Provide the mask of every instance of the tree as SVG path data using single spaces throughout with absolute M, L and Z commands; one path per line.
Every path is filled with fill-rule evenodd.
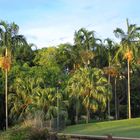
M 23 35 L 19 35 L 18 33 L 19 29 L 18 25 L 14 23 L 14 22 L 10 24 L 4 21 L 0 21 L 0 47 L 5 48 L 3 49 L 7 48 L 9 52 L 10 51 L 13 57 L 16 49 L 16 48 L 20 46 L 21 45 L 27 44 L 26 40 Z
M 96 42 L 96 39 L 93 31 L 89 31 L 84 28 L 82 28 L 76 32 L 75 33 L 74 37 L 75 47 L 78 49 L 75 49 L 79 52 L 78 54 L 79 58 L 77 59 L 81 59 L 81 64 L 82 64 L 87 67 L 89 65 L 91 58 L 92 60 L 94 56 L 93 49 L 94 51 L 94 46 Z
M 75 107 L 76 116 L 75 117 L 75 122 L 78 123 L 78 118 L 80 106 L 81 100 L 81 88 L 82 86 L 80 80 L 79 80 L 81 75 L 80 74 L 78 70 L 76 70 L 70 79 L 69 79 L 67 87 L 67 90 L 71 99 L 74 101 Z
M 105 74 L 108 74 L 106 75 L 110 76 L 108 82 L 109 80 L 109 84 L 111 82 L 110 79 L 112 76 L 114 79 L 114 93 L 115 107 L 115 119 L 118 119 L 118 115 L 117 102 L 117 91 L 116 93 L 117 88 L 116 90 L 117 84 L 117 79 L 119 75 L 119 69 L 117 65 L 111 65 L 113 66 L 104 68 Z M 108 104 L 108 109 L 110 106 L 110 104 Z
M 87 110 L 87 122 L 88 124 L 88 119 L 90 119 L 90 115 L 89 110 L 96 111 L 100 108 L 102 110 L 104 110 L 105 109 L 107 100 L 109 100 L 111 96 L 111 91 L 109 85 L 111 84 L 108 84 L 107 80 L 103 75 L 103 71 L 97 68 L 90 69 L 90 68 L 88 69 L 84 69 L 82 73 L 83 73 L 82 77 L 84 77 L 83 80 L 83 85 L 84 83 L 83 90 L 83 103 L 84 105 Z
M 56 56 L 57 59 L 56 60 L 60 67 L 63 72 L 64 70 L 64 73 L 67 72 L 68 69 L 69 71 L 73 69 L 73 64 L 75 60 L 76 55 L 74 49 L 73 51 L 74 46 L 70 44 L 65 43 L 67 44 L 62 44 L 58 45 Z
M 111 90 L 110 92 L 107 92 L 108 88 L 108 85 L 107 80 L 103 75 L 103 71 L 97 68 L 92 69 L 90 68 L 80 68 L 80 69 L 76 71 L 70 79 L 69 85 L 68 85 L 70 89 L 69 92 L 71 94 L 79 99 L 81 98 L 82 103 L 85 108 L 87 112 L 87 120 L 86 122 L 88 123 L 90 116 L 90 110 L 95 111 L 97 111 L 100 107 L 102 110 L 104 109 L 106 105 L 106 102 L 110 97 Z
M 37 101 L 35 102 L 36 93 L 38 92 L 40 88 L 39 88 L 40 86 L 43 82 L 42 78 L 40 77 L 35 76 L 32 72 L 32 74 L 30 74 L 32 69 L 27 66 L 24 66 L 22 67 L 18 65 L 15 66 L 14 65 L 11 71 L 10 70 L 9 79 L 10 82 L 9 86 L 9 90 L 8 101 L 10 102 L 9 107 L 9 118 L 12 124 L 16 122 L 19 122 L 26 118 L 29 114 L 34 113 L 35 108 L 37 110 L 35 105 L 37 104 Z M 13 76 L 14 74 L 14 78 Z
M 4 50 L 4 55 L 5 55 L 3 59 L 3 65 L 4 63 L 3 67 L 5 71 L 5 100 L 6 112 L 5 110 L 6 114 L 6 130 L 8 127 L 8 112 L 7 103 L 8 105 L 7 100 L 8 102 L 7 93 L 7 82 L 8 70 L 10 67 L 11 57 L 13 53 L 14 55 L 14 51 L 17 45 L 24 43 L 26 43 L 26 42 L 25 38 L 21 35 L 18 35 L 18 31 L 19 29 L 18 25 L 17 25 L 14 23 L 9 24 L 4 21 L 0 21 L 0 48 L 1 46 Z
M 95 42 L 94 32 L 93 31 L 89 31 L 84 28 L 79 29 L 76 33 L 75 31 L 74 40 L 74 41 L 77 46 L 78 47 L 82 49 L 83 48 L 85 50 L 92 50 L 94 46 Z
M 112 62 L 113 56 L 112 52 L 114 47 L 114 43 L 111 39 L 107 38 L 106 40 L 105 38 L 105 42 L 107 42 L 106 49 L 107 51 L 106 56 L 107 54 L 108 66 L 108 72 L 107 70 L 108 78 L 108 83 L 110 83 L 110 73 Z M 108 101 L 108 117 L 110 117 L 110 101 Z
M 19 63 L 19 65 L 24 65 L 22 64 L 27 63 L 31 66 L 35 64 L 33 64 L 34 55 L 34 51 L 32 49 L 33 44 L 21 44 L 23 45 L 18 45 L 14 51 L 14 57 L 13 55 L 14 59 L 13 61 L 16 63 Z
M 127 61 L 127 69 L 128 73 L 127 75 L 128 79 L 127 83 L 128 81 L 128 118 L 131 119 L 131 110 L 130 93 L 130 62 L 135 58 L 137 51 L 137 47 L 136 49 L 137 44 L 139 41 L 139 35 L 140 27 L 137 27 L 136 24 L 129 24 L 128 19 L 126 20 L 127 24 L 127 32 L 123 31 L 121 28 L 117 28 L 114 32 L 116 36 L 116 37 L 121 38 L 120 48 L 118 50 L 116 54 L 116 57 L 119 53 L 123 54 L 124 59 L 128 60 Z

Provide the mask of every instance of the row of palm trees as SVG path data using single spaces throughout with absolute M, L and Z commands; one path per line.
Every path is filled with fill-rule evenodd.
M 127 30 L 126 32 L 121 29 L 122 28 L 116 28 L 118 29 L 114 30 L 114 33 L 116 37 L 122 39 L 119 41 L 121 42 L 117 44 L 112 41 L 113 40 L 107 39 L 105 40 L 107 48 L 108 64 L 108 73 L 107 71 L 108 77 L 108 81 L 110 84 L 110 76 L 115 77 L 115 85 L 116 85 L 116 80 L 117 76 L 119 76 L 118 67 L 122 67 L 120 66 L 121 64 L 120 59 L 123 59 L 123 61 L 127 60 L 127 77 L 128 83 L 127 81 L 128 89 L 128 117 L 130 120 L 131 116 L 131 111 L 130 92 L 130 67 L 131 63 L 137 63 L 137 61 L 139 58 L 140 29 L 136 24 L 129 24 L 128 19 L 126 20 L 127 26 Z M 82 28 L 77 32 L 75 34 L 75 43 L 77 47 L 80 51 L 80 56 L 82 60 L 84 65 L 87 66 L 89 65 L 89 61 L 95 59 L 96 61 L 96 57 L 101 57 L 102 53 L 104 53 L 106 52 L 103 52 L 103 48 L 100 43 L 98 43 L 96 42 L 101 40 L 95 38 L 94 33 L 95 32 L 87 31 L 86 29 Z M 108 101 L 108 114 L 110 117 L 110 101 Z M 117 110 L 117 103 L 116 99 L 115 100 L 115 110 Z M 115 87 L 115 98 L 116 98 L 116 88 L 116 86 Z M 117 117 L 117 111 L 116 114 L 116 119 Z
M 133 24 L 129 24 L 127 19 L 127 30 L 125 33 L 122 29 L 118 28 L 114 31 L 115 35 L 121 39 L 119 43 L 115 43 L 110 39 L 106 39 L 103 43 L 100 39 L 96 38 L 94 31 L 89 31 L 83 28 L 75 32 L 74 39 L 74 45 L 64 44 L 66 45 L 61 45 L 57 48 L 51 48 L 34 51 L 34 55 L 28 55 L 33 57 L 27 58 L 23 56 L 27 54 L 31 54 L 31 47 L 25 40 L 24 36 L 18 34 L 19 27 L 14 23 L 8 24 L 2 20 L 0 23 L 0 36 L 1 62 L 1 66 L 4 71 L 5 75 L 5 90 L 6 122 L 6 128 L 8 128 L 8 116 L 7 101 L 11 101 L 9 106 L 11 119 L 14 116 L 16 121 L 17 117 L 21 118 L 30 113 L 34 110 L 42 108 L 45 113 L 47 117 L 51 119 L 62 111 L 65 112 L 69 108 L 67 102 L 74 101 L 76 114 L 76 122 L 78 123 L 80 108 L 81 105 L 86 111 L 86 119 L 88 123 L 90 116 L 90 112 L 94 112 L 98 110 L 102 111 L 106 109 L 106 103 L 108 102 L 107 109 L 108 107 L 108 116 L 110 116 L 110 103 L 112 95 L 111 84 L 111 79 L 114 79 L 115 92 L 115 118 L 118 119 L 117 104 L 117 79 L 118 79 L 124 76 L 124 72 L 122 72 L 122 68 L 127 64 L 128 96 L 128 117 L 130 120 L 131 116 L 130 83 L 131 65 L 138 63 L 139 57 L 139 49 L 140 37 L 139 32 L 140 28 Z M 12 61 L 13 68 L 13 72 L 16 67 L 15 63 L 18 62 L 18 67 L 22 67 L 25 61 L 30 63 L 28 67 L 24 66 L 25 73 L 21 74 L 23 69 L 18 68 L 19 77 L 15 77 L 14 83 L 11 84 L 10 89 L 13 93 L 10 93 L 7 100 L 7 76 Z M 59 89 L 60 93 L 58 95 L 56 90 L 57 84 L 56 79 L 59 80 L 65 79 L 65 84 L 62 84 L 61 89 Z M 35 69 L 34 77 L 28 76 L 30 69 L 32 73 Z M 45 74 L 47 78 L 52 74 L 53 76 L 48 80 L 44 80 Z M 67 104 L 63 108 L 60 104 L 60 99 L 63 104 Z M 20 54 L 20 50 L 22 53 L 22 57 Z M 38 73 L 42 73 L 41 77 Z M 55 99 L 59 99 L 58 103 Z M 21 59 L 24 60 L 22 63 Z M 55 78 L 58 76 L 60 78 Z M 34 60 L 33 56 L 35 56 Z

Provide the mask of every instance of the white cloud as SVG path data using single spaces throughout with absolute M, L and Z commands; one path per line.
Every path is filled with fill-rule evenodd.
M 37 28 L 27 29 L 21 30 L 21 33 L 24 34 L 29 42 L 32 43 L 36 44 L 38 47 L 38 48 L 51 46 L 60 44 L 61 43 L 65 43 L 67 42 L 72 43 L 73 41 L 73 31 L 72 33 L 69 29 L 62 27 L 47 27 L 49 28 L 45 27 L 39 27 L 41 28 Z
M 114 0 L 112 3 L 112 0 L 105 0 L 107 1 L 98 0 L 56 0 L 57 4 L 59 2 L 63 4 L 59 7 L 56 7 L 56 9 L 51 5 L 53 7 L 51 10 L 47 10 L 43 9 L 39 14 L 37 9 L 35 12 L 37 15 L 35 16 L 34 14 L 31 18 L 31 14 L 29 11 L 31 19 L 27 21 L 20 25 L 21 33 L 25 35 L 26 36 L 28 41 L 35 44 L 39 47 L 39 48 L 47 46 L 46 47 L 59 44 L 68 42 L 73 43 L 74 31 L 80 29 L 78 28 L 84 27 L 90 30 L 95 30 L 98 37 L 105 38 L 109 37 L 115 39 L 113 32 L 113 31 L 116 27 L 120 27 L 124 29 L 125 29 L 126 26 L 125 21 L 127 14 L 127 12 L 122 13 L 122 9 L 124 10 L 122 6 L 125 3 L 122 3 L 121 8 L 119 3 L 123 1 L 119 0 Z M 127 7 L 127 3 L 125 6 Z M 110 4 L 109 6 L 107 5 Z
M 82 27 L 84 27 L 90 30 L 94 30 L 97 32 L 97 36 L 103 38 L 107 37 L 114 36 L 113 33 L 112 33 L 115 28 L 122 23 L 120 18 L 116 18 L 118 17 L 118 13 L 114 12 L 113 14 L 113 12 L 109 14 L 107 13 L 102 14 L 104 15 L 108 14 L 107 15 L 105 19 L 100 19 L 99 17 L 93 18 L 91 17 L 94 15 L 88 15 L 88 17 L 85 15 L 84 14 L 81 18 L 76 15 L 72 14 L 68 16 L 66 15 L 62 15 L 61 17 L 57 15 L 54 16 L 56 17 L 52 17 L 44 14 L 44 18 L 36 22 L 35 21 L 27 22 L 24 26 L 20 28 L 21 30 L 22 28 L 21 33 L 25 35 L 28 41 L 35 44 L 40 48 L 42 47 L 46 47 L 54 45 L 57 45 L 61 43 L 67 43 L 65 42 L 73 43 L 74 34 L 75 30 L 77 30 Z

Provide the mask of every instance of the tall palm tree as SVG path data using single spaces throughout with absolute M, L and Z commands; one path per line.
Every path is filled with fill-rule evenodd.
M 115 119 L 118 119 L 117 104 L 117 94 L 116 90 L 117 82 L 117 78 L 119 75 L 118 68 L 119 70 L 118 66 L 114 65 L 110 66 L 112 67 L 108 67 L 104 68 L 105 75 L 106 74 L 111 76 L 109 77 L 113 77 L 114 79 L 114 93 L 115 107 Z
M 111 79 L 110 75 L 111 77 L 110 72 L 110 71 L 112 68 L 111 69 L 113 55 L 114 46 L 114 42 L 110 39 L 108 38 L 104 40 L 106 41 L 104 42 L 107 42 L 106 47 L 107 52 L 106 52 L 108 63 L 108 74 L 107 72 L 108 76 L 108 83 L 110 83 L 110 77 Z M 108 101 L 108 118 L 110 118 L 110 101 Z
M 21 35 L 18 35 L 18 33 L 19 27 L 14 23 L 9 24 L 4 21 L 0 21 L 0 47 L 4 48 L 5 50 L 5 55 L 3 61 L 4 63 L 3 68 L 5 71 L 5 105 L 6 111 L 5 109 L 6 115 L 6 130 L 8 127 L 8 108 L 7 108 L 8 106 L 7 99 L 8 101 L 7 96 L 7 79 L 8 71 L 10 64 L 9 66 L 11 59 L 11 55 L 14 51 L 14 50 L 16 47 L 16 45 L 19 45 L 23 43 L 27 43 L 26 42 L 25 38 Z
M 74 39 L 75 44 L 73 48 L 72 48 L 74 64 L 74 73 L 70 79 L 68 83 L 67 89 L 70 94 L 71 99 L 76 101 L 75 108 L 76 111 L 75 122 L 78 123 L 78 118 L 80 106 L 81 99 L 80 92 L 81 88 L 79 80 L 80 77 L 78 69 L 83 66 L 86 67 L 88 66 L 90 61 L 93 57 L 94 56 L 92 51 L 94 46 L 95 40 L 94 33 L 93 31 L 89 31 L 84 28 L 82 28 L 75 32 Z
M 135 58 L 137 51 L 137 47 L 136 49 L 137 44 L 139 41 L 140 40 L 139 35 L 140 27 L 137 27 L 136 24 L 129 24 L 128 19 L 126 20 L 127 26 L 127 30 L 126 32 L 124 31 L 120 28 L 118 28 L 115 30 L 114 31 L 116 37 L 121 38 L 120 47 L 117 52 L 116 56 L 118 56 L 120 53 L 123 54 L 125 60 L 126 58 L 127 62 L 127 67 L 128 71 L 127 75 L 128 77 L 128 82 L 127 80 L 128 84 L 128 118 L 131 119 L 131 110 L 130 93 L 130 62 Z

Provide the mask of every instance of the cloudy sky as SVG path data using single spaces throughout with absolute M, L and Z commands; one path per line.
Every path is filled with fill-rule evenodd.
M 86 29 L 96 31 L 96 36 L 103 39 L 109 37 L 115 39 L 113 34 L 113 30 L 117 27 L 121 27 L 121 28 L 125 29 L 126 21 L 127 17 L 131 23 L 135 23 L 140 26 L 140 10 L 139 6 L 140 4 L 140 0 L 0 0 L 0 19 L 9 22 L 14 22 L 19 25 L 20 29 L 20 33 L 24 35 L 28 41 L 28 42 L 36 44 L 39 48 L 46 47 L 63 43 L 68 42 L 73 43 L 74 32 L 82 27 L 88 28 Z

